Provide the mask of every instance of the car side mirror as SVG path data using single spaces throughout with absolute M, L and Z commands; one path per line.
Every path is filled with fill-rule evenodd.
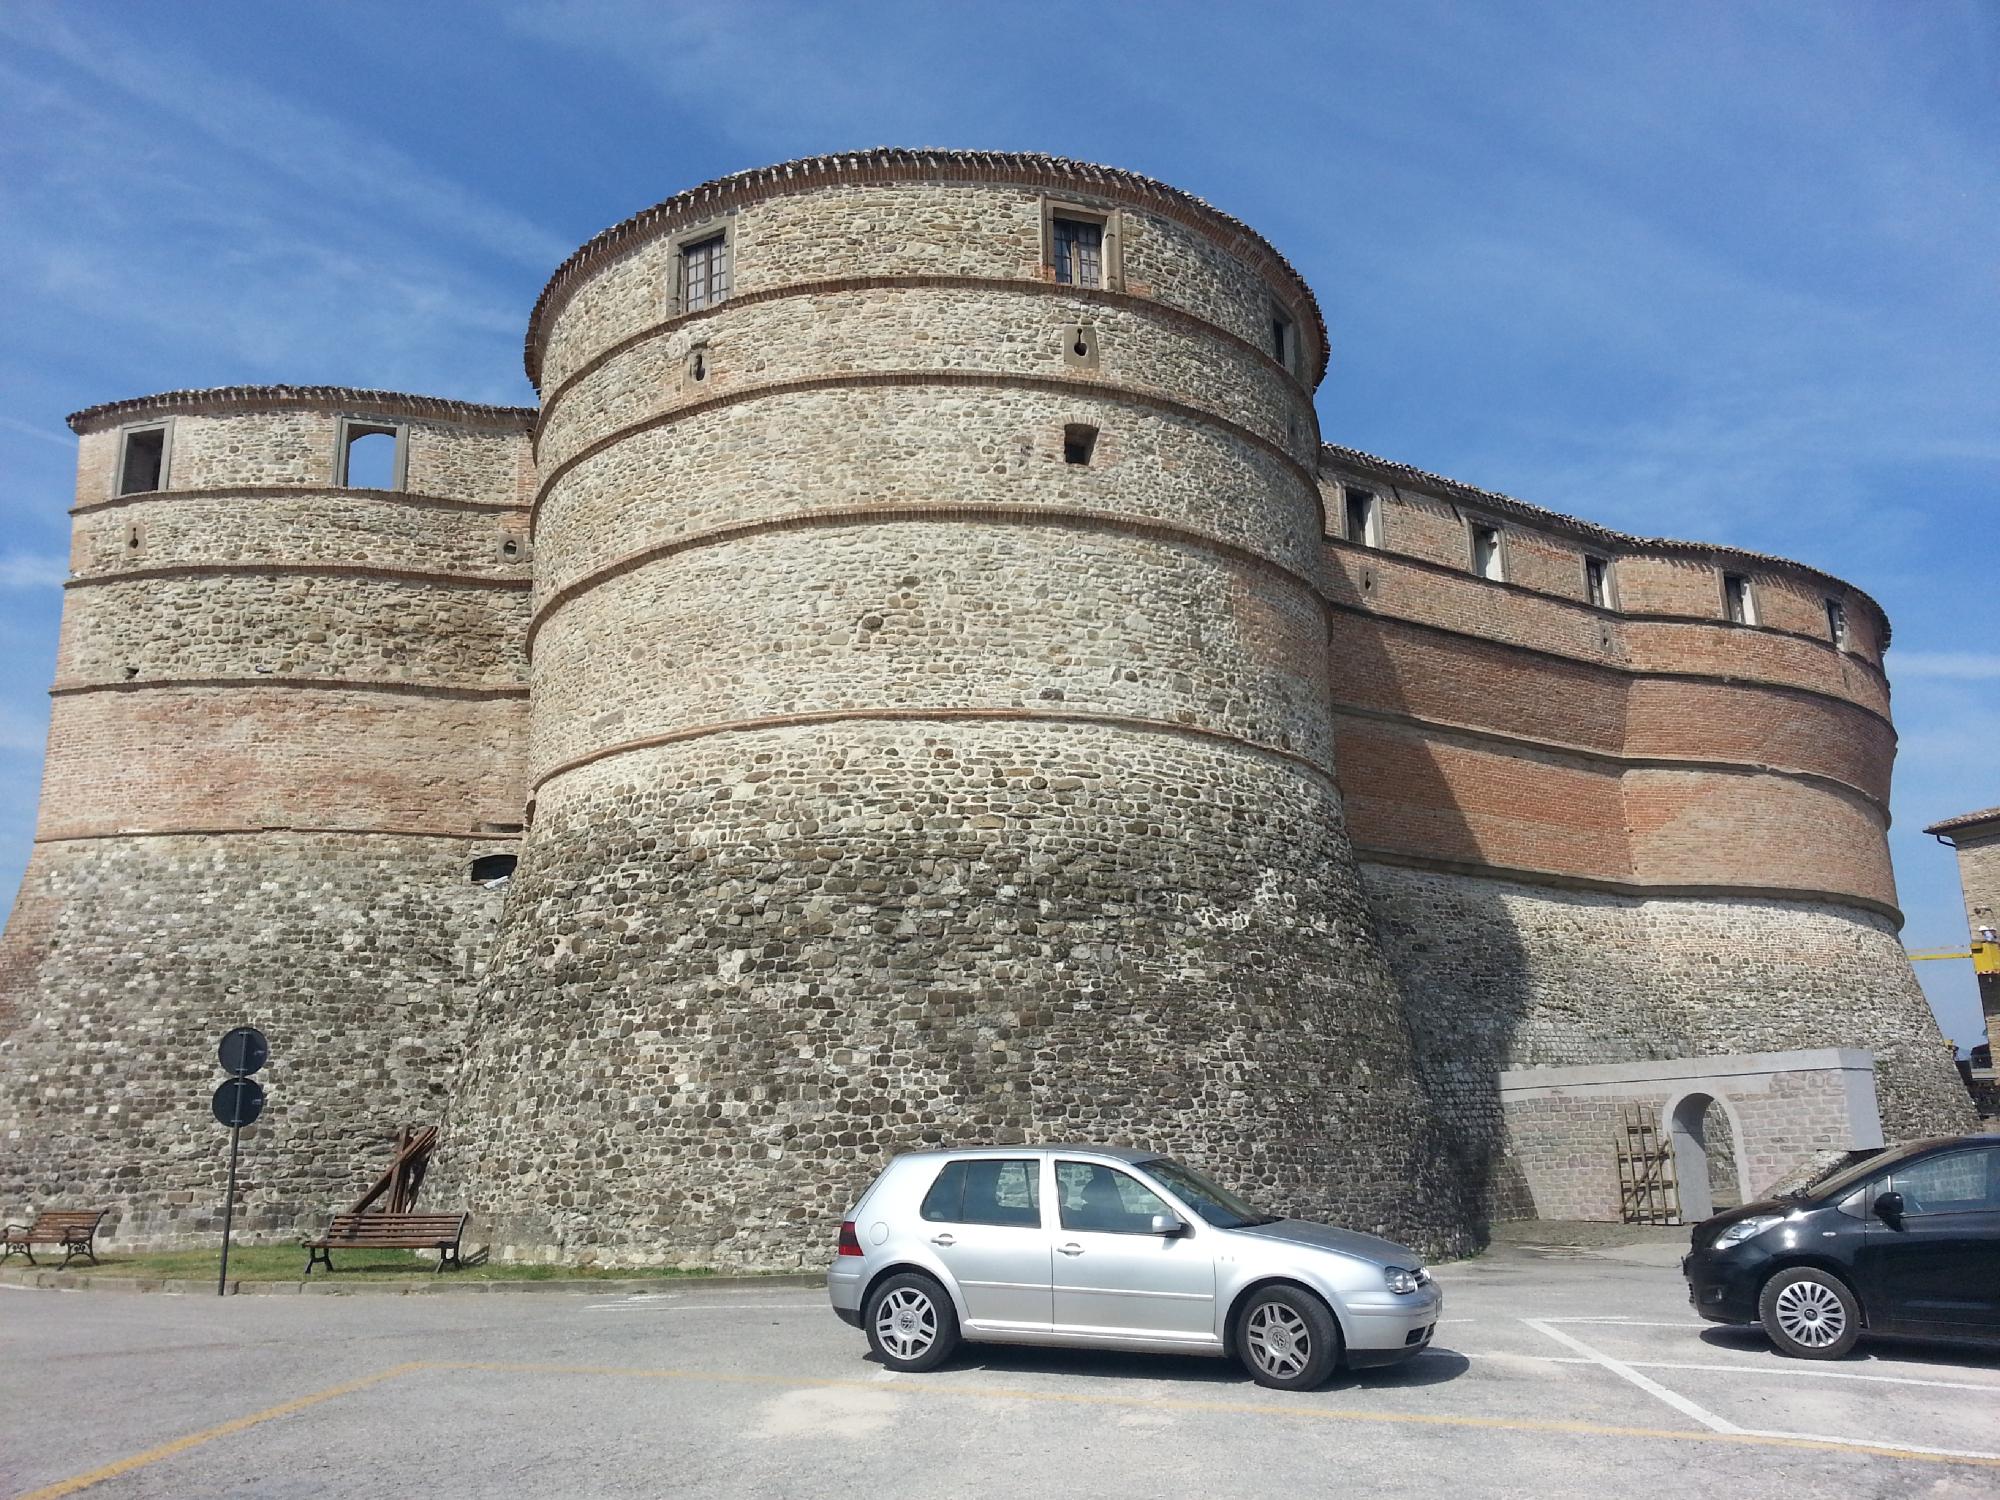
M 1187 1226 L 1179 1217 L 1170 1213 L 1156 1213 L 1150 1219 L 1149 1232 L 1154 1235 L 1168 1237 L 1178 1236 L 1186 1232 Z
M 1903 1196 L 1899 1192 L 1889 1191 L 1877 1196 L 1874 1203 L 1874 1212 L 1884 1222 L 1892 1228 L 1900 1228 L 1904 1215 L 1905 1209 Z

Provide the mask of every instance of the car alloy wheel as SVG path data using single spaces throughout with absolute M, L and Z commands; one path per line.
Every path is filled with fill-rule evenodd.
M 950 1357 L 961 1340 L 955 1309 L 946 1291 L 933 1277 L 920 1272 L 904 1272 L 888 1277 L 871 1292 L 863 1317 L 871 1348 L 884 1365 L 897 1371 L 918 1372 L 933 1369 Z
M 1332 1372 L 1340 1358 L 1341 1336 L 1334 1316 L 1322 1300 L 1303 1288 L 1278 1284 L 1251 1294 L 1235 1325 L 1232 1342 L 1239 1357 L 1259 1384 L 1277 1389 L 1306 1390 L 1322 1384 Z
M 1821 1348 L 1834 1344 L 1847 1329 L 1847 1316 L 1840 1299 L 1830 1288 L 1816 1281 L 1796 1281 L 1782 1288 L 1774 1300 L 1774 1312 L 1780 1328 L 1796 1342 L 1810 1348 Z
M 1263 1373 L 1279 1380 L 1294 1380 L 1309 1364 L 1313 1350 L 1312 1335 L 1303 1318 L 1290 1307 L 1268 1300 L 1254 1308 L 1245 1324 L 1245 1339 L 1252 1359 Z
M 876 1331 L 886 1349 L 902 1362 L 920 1360 L 935 1344 L 938 1332 L 938 1319 L 935 1306 L 929 1296 L 914 1287 L 906 1286 L 897 1289 L 880 1301 L 876 1316 Z

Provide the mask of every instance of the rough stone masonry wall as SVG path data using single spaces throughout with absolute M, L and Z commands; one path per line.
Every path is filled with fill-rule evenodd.
M 245 1232 L 281 1236 L 352 1200 L 371 1177 L 399 1123 L 439 1119 L 455 1076 L 465 997 L 492 943 L 501 895 L 469 881 L 474 857 L 514 849 L 522 816 L 527 576 L 524 418 L 472 412 L 470 428 L 438 420 L 423 401 L 327 392 L 318 407 L 274 391 L 168 398 L 81 416 L 78 503 L 37 845 L 0 949 L 0 1193 L 10 1216 L 49 1206 L 112 1206 L 111 1244 L 175 1244 L 209 1232 L 220 1209 L 224 1133 L 209 1116 L 217 1037 L 234 1024 L 257 1023 L 272 1039 L 268 1112 L 245 1139 Z M 340 414 L 409 422 L 408 493 L 334 489 L 334 434 Z M 168 472 L 159 491 L 112 497 L 121 420 L 173 422 Z
M 1889 922 L 1872 914 L 1824 904 L 1738 898 L 1651 900 L 1363 864 L 1371 913 L 1401 990 L 1433 1102 L 1446 1124 L 1460 1171 L 1503 1208 L 1505 1133 L 1499 1107 L 1497 1076 L 1505 1068 L 1703 1057 L 1836 1046 L 1874 1053 L 1883 1128 L 1890 1140 L 1968 1129 L 1971 1108 Z
M 1302 385 L 1247 339 L 1267 335 L 1274 294 L 1212 241 L 1180 263 L 1173 309 L 1066 294 L 1042 279 L 1037 191 L 1008 185 L 793 190 L 742 206 L 733 223 L 737 302 L 658 330 L 667 241 L 633 249 L 581 284 L 550 327 L 533 658 L 532 824 L 470 1043 L 471 1064 L 442 1178 L 487 1214 L 505 1252 L 725 1265 L 818 1263 L 831 1225 L 891 1152 L 924 1145 L 1073 1137 L 1173 1148 L 1270 1201 L 1439 1244 L 1462 1235 L 1465 1207 L 1436 1172 L 1406 1031 L 1367 929 L 1329 769 L 1311 406 Z M 828 292 L 825 279 L 933 268 L 981 282 Z M 1124 219 L 1129 267 L 1186 230 L 1131 209 Z M 1064 327 L 1097 318 L 1105 331 L 1092 366 L 1066 358 Z M 1089 465 L 1063 462 L 1064 425 L 1100 430 Z M 699 385 L 687 379 L 688 331 L 697 325 L 714 355 Z

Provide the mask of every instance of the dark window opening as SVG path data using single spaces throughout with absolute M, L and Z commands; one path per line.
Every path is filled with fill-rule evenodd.
M 119 474 L 118 495 L 124 495 L 156 491 L 164 487 L 167 428 L 159 426 L 125 431 Z
M 1056 277 L 1057 283 L 1093 287 L 1103 286 L 1103 224 L 1062 217 L 1053 219 L 1052 234 Z
M 1835 645 L 1844 648 L 1848 645 L 1848 628 L 1844 605 L 1838 600 L 1828 598 L 1825 602 L 1826 615 L 1829 637 Z
M 519 542 L 513 538 L 508 538 L 502 542 L 501 551 L 503 556 L 510 559 L 517 557 L 519 553 Z
M 1609 565 L 1606 559 L 1595 557 L 1586 557 L 1585 562 L 1586 585 L 1588 601 L 1591 605 L 1601 608 L 1608 608 L 1610 604 Z
M 128 528 L 126 543 L 129 550 L 138 550 L 142 543 L 140 528 L 135 524 Z
M 1098 434 L 1097 427 L 1086 424 L 1067 424 L 1064 429 L 1064 455 L 1066 463 L 1074 465 L 1087 465 L 1091 463 Z
M 350 422 L 344 426 L 339 483 L 340 487 L 389 491 L 400 488 L 398 472 L 400 440 L 396 426 Z
M 1371 492 L 1356 488 L 1345 488 L 1343 492 L 1345 536 L 1352 543 L 1370 547 L 1379 545 L 1375 524 L 1376 516 L 1376 496 Z
M 511 854 L 496 854 L 476 857 L 471 863 L 470 880 L 476 884 L 489 884 L 512 877 L 518 862 L 518 856 Z
M 727 298 L 730 288 L 730 267 L 726 234 L 717 234 L 683 247 L 681 252 L 683 299 L 683 311 L 694 311 L 718 304 Z
M 1723 578 L 1724 601 L 1726 618 L 1733 623 L 1753 626 L 1756 622 L 1755 604 L 1748 579 L 1742 575 L 1725 574 Z
M 1272 352 L 1275 358 L 1289 370 L 1293 367 L 1295 352 L 1295 340 L 1292 320 L 1282 313 L 1274 310 L 1271 319 Z

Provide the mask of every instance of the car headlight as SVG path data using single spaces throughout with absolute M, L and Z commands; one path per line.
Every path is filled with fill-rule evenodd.
M 1783 1222 L 1784 1215 L 1764 1214 L 1737 1221 L 1728 1226 L 1718 1237 L 1714 1243 L 1716 1249 L 1726 1249 L 1746 1241 Z
M 1397 1267 L 1386 1267 L 1383 1272 L 1385 1284 L 1391 1292 L 1399 1294 L 1413 1294 L 1430 1280 L 1421 1266 L 1413 1270 Z

